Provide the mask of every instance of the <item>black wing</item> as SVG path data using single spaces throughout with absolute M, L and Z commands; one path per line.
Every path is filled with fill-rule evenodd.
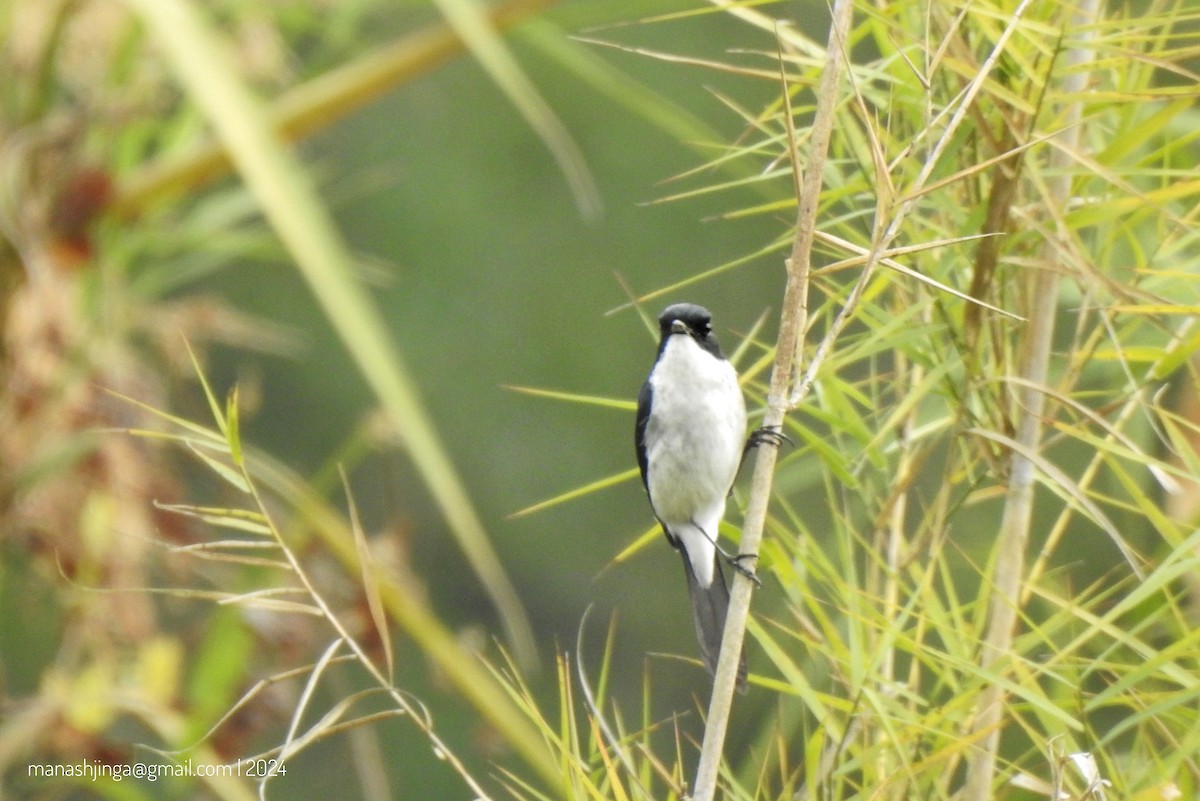
M 645 438 L 646 430 L 650 417 L 651 403 L 653 391 L 648 379 L 643 385 L 639 394 L 635 430 L 635 446 L 637 458 L 643 484 L 648 492 L 647 476 L 647 459 Z

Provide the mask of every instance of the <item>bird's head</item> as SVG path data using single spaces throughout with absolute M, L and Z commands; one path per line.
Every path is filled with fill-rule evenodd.
M 714 335 L 710 312 L 702 306 L 689 303 L 678 303 L 667 307 L 659 316 L 661 338 L 663 346 L 673 335 L 685 335 L 690 337 L 705 350 L 716 355 L 721 354 Z
M 685 334 L 695 337 L 704 337 L 712 332 L 711 315 L 704 307 L 688 303 L 678 303 L 667 307 L 659 316 L 660 329 L 664 338 L 673 334 Z

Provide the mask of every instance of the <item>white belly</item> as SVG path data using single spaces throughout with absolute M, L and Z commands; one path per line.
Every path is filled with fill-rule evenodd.
M 673 537 L 683 542 L 698 578 L 706 585 L 711 582 L 714 547 L 718 525 L 724 513 L 725 501 L 736 475 L 745 441 L 746 414 L 742 395 L 733 366 L 701 349 L 690 337 L 679 335 L 671 337 L 651 376 L 652 408 L 645 435 L 648 475 L 647 488 L 654 511 Z

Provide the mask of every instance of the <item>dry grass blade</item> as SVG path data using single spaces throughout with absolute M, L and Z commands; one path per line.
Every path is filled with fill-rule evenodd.
M 394 674 L 394 657 L 389 622 L 381 599 L 379 583 L 375 572 L 372 568 L 373 556 L 360 522 L 357 509 L 344 468 L 339 465 L 339 472 L 349 507 L 350 525 L 354 537 L 360 563 L 360 576 L 370 615 L 386 659 L 387 677 L 390 683 Z
M 325 617 L 323 610 L 312 604 L 282 599 L 278 596 L 301 595 L 305 592 L 298 588 L 269 588 L 233 594 L 224 594 L 216 601 L 221 605 L 240 605 L 276 613 L 299 614 L 319 618 Z
M 155 502 L 155 508 L 195 519 L 212 526 L 250 533 L 268 537 L 272 536 L 272 530 L 261 513 L 248 510 L 212 507 L 199 507 L 181 504 L 170 504 Z
M 273 543 L 262 543 L 234 540 L 224 540 L 170 548 L 172 553 L 190 555 L 205 561 L 237 564 L 248 567 L 276 569 L 286 571 L 292 571 L 291 564 L 284 560 L 248 555 L 245 551 L 267 548 L 274 549 L 278 547 Z
M 174 750 L 166 750 L 143 746 L 154 752 L 173 757 L 181 756 L 194 750 L 202 743 L 207 742 L 242 710 L 256 699 L 260 694 L 276 684 L 309 674 L 315 665 L 306 665 L 278 673 L 268 678 L 259 680 L 239 697 L 195 742 Z M 351 654 L 335 658 L 336 663 L 352 662 L 354 658 Z
M 839 261 L 821 268 L 818 274 L 825 274 L 850 267 L 866 265 L 876 261 L 886 267 L 967 302 L 1014 320 L 1024 321 L 1020 315 L 996 306 L 952 287 L 904 265 L 896 260 L 897 256 L 907 255 L 987 238 L 995 234 L 976 234 L 887 249 L 877 252 L 861 247 L 834 235 L 816 232 L 815 237 L 821 241 L 855 253 L 855 257 Z
M 308 709 L 318 685 L 323 677 L 326 669 L 332 664 L 344 643 L 340 637 L 334 639 L 327 647 L 315 663 L 309 673 L 300 697 L 293 712 L 288 730 L 279 750 L 279 765 L 286 765 L 288 758 L 295 752 L 303 748 L 305 741 L 297 741 L 297 735 L 302 719 Z M 270 773 L 262 778 L 259 787 L 260 800 L 265 801 L 267 784 L 275 775 Z
M 378 694 L 379 690 L 365 690 L 343 698 L 314 724 L 298 736 L 293 742 L 292 756 L 318 742 L 343 734 L 352 734 L 375 722 L 408 716 L 407 712 L 398 709 L 382 710 L 372 713 L 367 713 L 351 719 L 343 719 L 351 706 L 361 699 Z M 277 746 L 253 755 L 247 759 L 255 761 L 275 759 L 281 761 L 282 746 Z
M 742 76 L 774 80 L 779 76 L 771 70 L 732 65 L 722 61 L 685 56 L 649 48 L 627 45 L 588 37 L 576 36 L 576 41 L 587 44 L 614 49 L 666 62 L 701 67 L 720 72 L 726 72 Z

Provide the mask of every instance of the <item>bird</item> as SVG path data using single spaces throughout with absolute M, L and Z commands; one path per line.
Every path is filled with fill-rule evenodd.
M 715 674 L 730 596 L 719 558 L 718 526 L 725 513 L 726 502 L 746 450 L 751 446 L 746 440 L 747 414 L 736 371 L 722 352 L 714 333 L 710 311 L 691 302 L 668 305 L 658 317 L 660 336 L 656 359 L 639 393 L 635 431 L 635 446 L 641 477 L 655 515 L 669 543 L 681 554 L 703 663 L 710 675 Z M 744 652 L 740 657 L 736 688 L 743 693 L 747 684 Z M 746 573 L 734 557 L 730 564 Z

